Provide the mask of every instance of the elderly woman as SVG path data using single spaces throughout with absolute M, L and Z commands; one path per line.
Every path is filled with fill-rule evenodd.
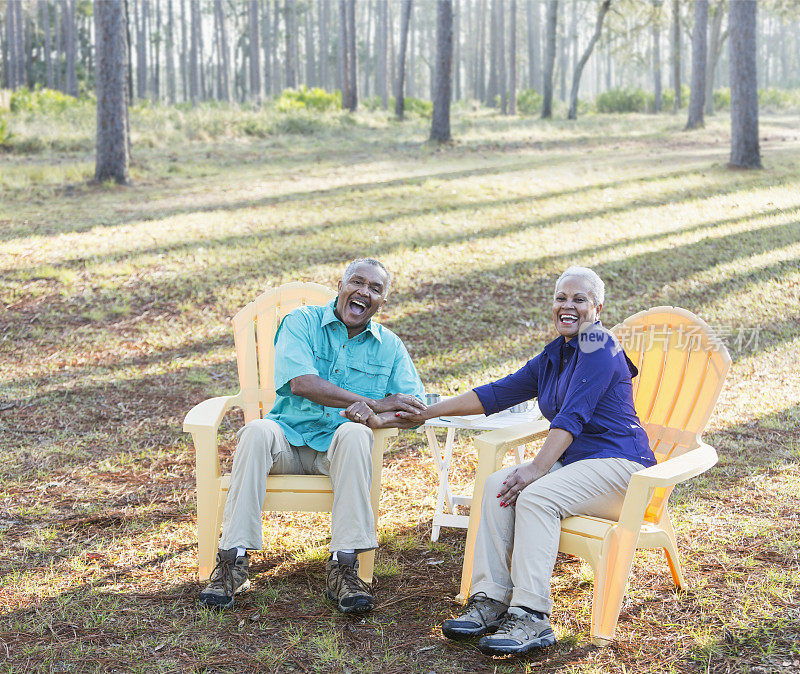
M 442 624 L 443 635 L 454 640 L 481 636 L 478 646 L 483 653 L 495 655 L 517 654 L 554 644 L 556 640 L 548 618 L 551 612 L 550 581 L 558 550 L 561 519 L 575 514 L 617 519 L 631 474 L 656 462 L 633 405 L 631 379 L 638 372 L 613 337 L 598 321 L 604 302 L 604 283 L 592 269 L 570 266 L 559 278 L 555 287 L 552 315 L 559 336 L 517 372 L 432 406 L 420 414 L 396 413 L 400 417 L 419 423 L 432 417 L 481 413 L 492 414 L 536 397 L 540 409 L 552 425 L 544 443 L 534 460 L 493 473 L 485 486 L 473 565 L 472 596 L 461 614 Z

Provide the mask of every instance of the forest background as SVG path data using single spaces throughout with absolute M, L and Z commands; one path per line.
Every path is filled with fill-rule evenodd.
M 596 31 L 603 1 L 451 1 L 450 143 L 429 143 L 436 96 L 439 2 L 127 0 L 125 103 L 128 185 L 97 181 L 97 4 L 82 0 L 0 0 L 0 302 L 0 668 L 9 671 L 548 671 L 796 671 L 800 666 L 800 523 L 795 502 L 800 485 L 800 164 L 800 8 L 795 1 L 760 1 L 754 18 L 759 170 L 732 170 L 730 16 L 737 3 L 707 2 L 705 20 L 699 3 L 611 1 L 577 87 L 577 119 L 567 120 L 576 67 Z M 578 560 L 560 557 L 554 581 L 556 647 L 517 662 L 493 661 L 467 645 L 443 641 L 437 626 L 453 610 L 463 553 L 463 530 L 444 530 L 438 543 L 429 542 L 436 474 L 422 434 L 402 433 L 385 458 L 375 612 L 362 622 L 340 616 L 320 598 L 327 516 L 266 514 L 266 551 L 253 558 L 254 589 L 232 612 L 216 614 L 197 609 L 193 446 L 180 429 L 184 413 L 201 399 L 237 390 L 229 317 L 264 289 L 294 279 L 334 285 L 347 260 L 366 254 L 381 258 L 395 274 L 392 296 L 380 319 L 405 339 L 428 390 L 455 394 L 520 366 L 553 336 L 548 316 L 554 278 L 569 264 L 592 265 L 607 282 L 606 325 L 660 303 L 689 308 L 714 326 L 734 359 L 728 383 L 704 438 L 719 449 L 720 465 L 674 492 L 673 514 L 691 589 L 675 593 L 661 555 L 639 554 L 614 647 L 595 650 L 588 641 L 592 572 Z M 456 490 L 469 491 L 475 467 L 470 436 L 458 436 L 453 479 Z M 241 420 L 234 412 L 224 421 L 221 442 L 227 467 Z M 702 90 L 701 122 L 690 125 L 689 105 Z M 408 8 L 406 59 L 400 58 L 404 6 Z M 694 53 L 702 34 L 707 44 L 702 68 Z M 546 80 L 551 82 L 552 110 L 545 116 Z

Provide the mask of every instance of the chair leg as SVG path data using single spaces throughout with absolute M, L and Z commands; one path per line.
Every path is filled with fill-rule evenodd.
M 219 491 L 208 486 L 204 489 L 199 488 L 197 492 L 197 526 L 198 548 L 198 576 L 201 581 L 209 579 L 213 569 L 216 555 L 219 533 Z
M 383 457 L 388 444 L 389 434 L 380 431 L 375 434 L 372 453 L 373 471 L 370 496 L 371 503 L 376 529 L 378 525 Z M 373 578 L 376 550 L 372 550 L 359 554 L 359 576 L 365 583 L 371 583 Z
M 375 550 L 371 550 L 359 554 L 358 558 L 359 560 L 359 577 L 368 584 L 372 582 L 376 552 Z
M 637 541 L 638 534 L 625 529 L 618 528 L 611 533 L 604 543 L 604 553 L 598 563 L 595 576 L 595 587 L 592 620 L 592 642 L 599 646 L 608 645 L 613 639 L 626 589 Z
M 674 582 L 677 587 L 682 590 L 686 590 L 688 586 L 681 568 L 678 552 L 675 534 L 668 512 L 664 511 L 660 525 L 666 535 L 667 540 L 664 549 L 666 555 L 666 559 Z
M 481 448 L 476 440 L 476 447 L 478 451 L 478 459 L 469 519 L 462 570 L 462 575 L 459 595 L 456 598 L 465 603 L 469 597 L 470 590 L 475 547 L 481 511 L 482 497 L 486 480 L 497 467 L 497 459 L 495 447 L 490 445 Z

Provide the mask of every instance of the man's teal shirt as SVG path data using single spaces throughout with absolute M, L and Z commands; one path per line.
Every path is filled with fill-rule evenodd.
M 387 328 L 371 320 L 364 332 L 352 338 L 348 338 L 346 326 L 334 315 L 336 297 L 326 306 L 304 306 L 291 311 L 282 322 L 275 336 L 275 380 L 276 400 L 272 410 L 264 417 L 276 421 L 282 428 L 289 443 L 296 446 L 308 445 L 318 451 L 327 451 L 337 427 L 348 420 L 339 414 L 341 408 L 326 407 L 291 393 L 289 381 L 297 376 L 316 375 L 348 391 L 371 398 L 382 398 L 399 392 L 423 398 L 424 388 L 403 342 Z

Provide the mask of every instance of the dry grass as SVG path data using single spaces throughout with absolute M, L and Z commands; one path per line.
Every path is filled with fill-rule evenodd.
M 761 121 L 766 170 L 752 174 L 727 170 L 727 119 L 717 116 L 704 131 L 687 134 L 673 117 L 590 117 L 573 124 L 463 114 L 454 124 L 459 141 L 446 149 L 426 146 L 424 121 L 396 125 L 378 114 L 324 123 L 324 133 L 255 139 L 222 134 L 204 142 L 187 140 L 170 111 L 135 119 L 134 187 L 90 186 L 90 142 L 62 152 L 4 156 L 0 170 L 0 294 L 0 500 L 0 667 L 8 671 L 521 671 L 795 671 L 800 669 L 800 521 L 798 517 L 800 390 L 800 138 L 794 118 L 768 117 Z M 347 259 L 366 254 L 382 258 L 395 273 L 394 293 L 382 319 L 405 339 L 430 390 L 458 392 L 519 366 L 549 339 L 548 296 L 557 273 L 572 262 L 594 266 L 608 283 L 607 325 L 656 303 L 686 306 L 718 328 L 735 358 L 729 381 L 706 436 L 722 455 L 717 468 L 675 491 L 673 510 L 691 591 L 675 594 L 661 556 L 638 555 L 615 646 L 596 650 L 588 642 L 591 575 L 578 560 L 560 559 L 553 582 L 559 646 L 517 662 L 486 659 L 471 646 L 447 643 L 436 626 L 453 609 L 465 534 L 446 529 L 437 545 L 429 542 L 435 475 L 420 434 L 404 433 L 386 458 L 376 609 L 364 622 L 338 615 L 320 597 L 327 516 L 267 515 L 267 553 L 253 555 L 254 589 L 233 611 L 217 615 L 196 609 L 192 446 L 179 430 L 183 414 L 200 399 L 237 388 L 228 317 L 263 288 L 297 278 L 333 284 Z M 454 480 L 467 491 L 475 467 L 469 437 L 459 437 Z M 28 119 L 26 125 L 69 138 L 87 125 L 60 130 L 56 120 Z M 223 445 L 229 454 L 240 418 L 234 413 L 224 422 Z

